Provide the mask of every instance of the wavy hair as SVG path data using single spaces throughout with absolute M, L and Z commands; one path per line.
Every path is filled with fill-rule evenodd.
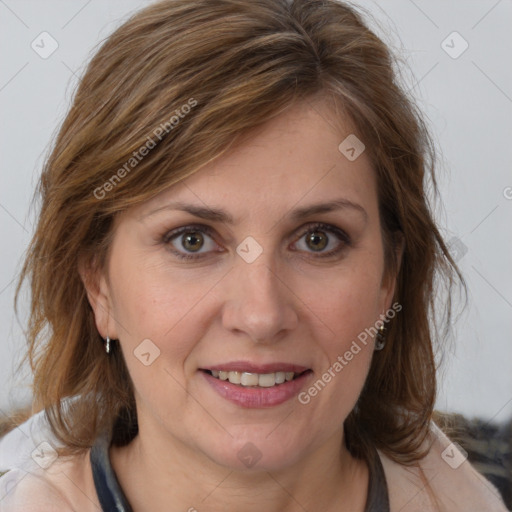
M 399 83 L 391 49 L 369 28 L 356 8 L 335 0 L 163 0 L 137 12 L 104 41 L 87 66 L 45 164 L 37 191 L 42 200 L 38 222 L 19 280 L 15 302 L 25 279 L 30 281 L 31 303 L 28 331 L 28 357 L 34 376 L 34 410 L 45 409 L 53 432 L 70 453 L 90 447 L 101 428 L 114 428 L 114 444 L 128 443 L 138 431 L 133 386 L 120 350 L 106 357 L 78 268 L 81 264 L 90 269 L 104 268 L 112 238 L 113 220 L 118 213 L 153 196 L 190 175 L 297 102 L 321 96 L 332 104 L 334 116 L 349 116 L 371 160 L 377 179 L 379 204 L 387 270 L 396 270 L 396 236 L 403 240 L 404 250 L 394 298 L 404 309 L 390 324 L 385 348 L 374 357 L 364 389 L 344 425 L 350 451 L 360 456 L 371 443 L 396 462 L 407 464 L 422 459 L 436 395 L 436 363 L 434 353 L 433 305 L 438 279 L 451 287 L 459 272 L 435 224 L 426 189 L 436 190 L 434 145 L 417 107 Z M 143 158 L 138 158 L 150 141 L 154 144 Z M 449 322 L 450 301 L 445 304 Z

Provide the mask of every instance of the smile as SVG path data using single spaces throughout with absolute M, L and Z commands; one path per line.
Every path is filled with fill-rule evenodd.
M 255 372 L 256 368 L 244 368 L 252 371 L 243 371 L 239 364 L 236 369 L 223 369 L 223 365 L 213 369 L 201 369 L 200 373 L 213 391 L 222 398 L 243 408 L 266 408 L 279 405 L 295 397 L 306 385 L 313 373 L 311 369 L 291 365 L 287 365 L 286 371 L 279 370 L 280 365 L 269 365 L 275 367 L 257 368 L 261 372 Z
M 297 373 L 293 372 L 278 371 L 271 373 L 260 373 L 218 370 L 212 370 L 208 372 L 214 377 L 222 381 L 228 381 L 233 384 L 248 387 L 258 387 L 267 388 L 282 384 L 293 380 L 304 372 Z

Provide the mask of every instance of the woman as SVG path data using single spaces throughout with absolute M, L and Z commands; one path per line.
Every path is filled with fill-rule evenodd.
M 494 488 L 476 472 L 431 419 L 436 390 L 431 313 L 436 278 L 451 284 L 458 272 L 433 221 L 424 193 L 424 178 L 433 177 L 433 152 L 428 134 L 413 105 L 396 84 L 389 51 L 349 6 L 335 1 L 164 0 L 137 13 L 106 41 L 88 66 L 41 177 L 42 210 L 21 278 L 31 278 L 30 357 L 34 372 L 35 423 L 40 442 L 20 464 L 1 477 L 4 510 L 190 510 L 355 511 L 506 510 Z

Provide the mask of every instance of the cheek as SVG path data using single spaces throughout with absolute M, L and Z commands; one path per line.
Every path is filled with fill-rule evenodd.
M 324 357 L 309 385 L 298 395 L 298 401 L 310 417 L 315 418 L 317 423 L 327 432 L 342 424 L 353 409 L 361 393 L 368 375 L 374 353 L 372 340 L 368 337 L 361 342 L 361 326 L 364 320 L 364 315 L 359 318 L 353 317 L 346 317 L 346 321 L 338 325 L 338 334 L 333 341 L 325 342 L 321 348 Z
M 171 421 L 166 416 L 172 411 L 187 408 L 185 362 L 193 347 L 204 331 L 198 313 L 209 304 L 207 291 L 213 286 L 207 280 L 185 279 L 176 272 L 172 274 L 161 265 L 154 265 L 149 258 L 138 261 L 129 257 L 118 260 L 118 266 L 112 271 L 112 283 L 116 282 L 114 306 L 120 342 L 126 364 L 134 386 L 138 405 L 162 422 Z
M 113 286 L 113 298 L 116 320 L 121 324 L 119 335 L 124 340 L 135 341 L 140 338 L 156 338 L 164 318 L 168 318 L 167 324 L 172 321 L 172 316 L 179 313 L 178 308 L 183 307 L 183 303 L 178 300 L 178 290 L 169 283 L 161 278 L 162 269 L 155 265 L 151 259 L 131 249 L 128 242 L 115 247 L 112 255 L 110 275 Z
M 312 313 L 324 323 L 330 333 L 333 347 L 341 349 L 351 340 L 356 339 L 361 332 L 375 324 L 383 310 L 383 290 L 381 286 L 381 270 L 379 266 L 361 258 L 359 265 L 331 272 L 330 278 L 316 284 L 313 289 L 309 283 L 309 302 Z
M 308 306 L 310 318 L 307 323 L 315 323 L 319 326 L 314 337 L 323 356 L 314 382 L 304 393 L 302 403 L 315 403 L 314 407 L 329 411 L 329 421 L 333 424 L 344 420 L 355 405 L 367 377 L 373 354 L 372 328 L 382 312 L 381 270 L 377 260 L 360 258 L 360 263 L 332 273 L 330 279 L 318 280 L 313 288 L 310 280 Z
M 219 277 L 211 273 L 202 275 L 194 274 L 194 279 L 190 278 L 190 273 L 171 271 L 161 256 L 157 258 L 146 255 L 139 258 L 135 255 L 125 252 L 123 257 L 118 258 L 116 265 L 112 267 L 111 275 L 114 291 L 114 312 L 118 332 L 125 354 L 131 355 L 144 340 L 148 339 L 157 346 L 161 353 L 160 364 L 163 360 L 175 367 L 181 364 L 189 352 L 204 324 L 204 319 L 199 317 L 198 313 L 208 308 L 210 291 Z M 126 363 L 130 366 L 128 357 Z

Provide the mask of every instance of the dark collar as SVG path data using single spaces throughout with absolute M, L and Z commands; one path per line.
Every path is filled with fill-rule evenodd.
M 372 445 L 372 453 L 367 461 L 369 469 L 369 479 L 367 499 L 364 512 L 390 512 L 389 498 L 387 484 L 383 467 L 377 450 Z
M 98 437 L 91 449 L 90 458 L 92 468 L 93 478 L 97 494 L 103 511 L 108 512 L 133 512 L 133 511 L 118 481 L 110 461 L 109 455 L 110 437 L 106 435 Z

